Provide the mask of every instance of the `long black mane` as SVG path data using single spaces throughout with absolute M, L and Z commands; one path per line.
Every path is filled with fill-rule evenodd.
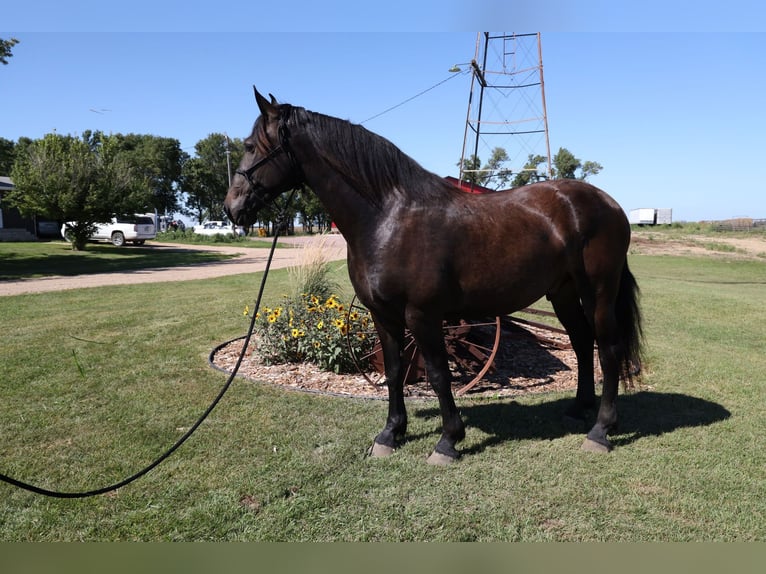
M 382 206 L 386 198 L 394 194 L 416 201 L 444 201 L 448 193 L 461 193 L 458 189 L 439 176 L 425 169 L 391 142 L 359 125 L 345 120 L 310 111 L 294 106 L 291 110 L 296 125 L 302 128 L 311 141 L 317 154 L 372 204 Z

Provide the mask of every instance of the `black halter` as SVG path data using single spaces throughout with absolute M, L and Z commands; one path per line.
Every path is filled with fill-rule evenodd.
M 252 187 L 257 187 L 252 178 L 253 173 L 258 169 L 273 159 L 281 153 L 286 153 L 292 164 L 302 175 L 302 170 L 296 160 L 289 145 L 289 131 L 287 127 L 287 112 L 282 112 L 279 122 L 278 131 L 279 142 L 277 146 L 273 148 L 263 157 L 247 169 L 243 169 L 239 168 L 235 170 L 235 173 L 244 177 Z

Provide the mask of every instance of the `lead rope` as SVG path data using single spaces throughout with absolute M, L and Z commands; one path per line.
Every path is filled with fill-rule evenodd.
M 205 420 L 218 404 L 230 387 L 238 371 L 243 360 L 254 330 L 256 317 L 259 309 L 267 278 L 282 225 L 287 214 L 287 210 L 294 194 L 294 189 L 288 198 L 284 208 L 284 212 L 274 232 L 274 236 L 266 264 L 255 304 L 255 309 L 251 318 L 249 328 L 237 361 L 228 379 L 218 394 L 209 406 L 192 426 L 166 451 L 149 465 L 139 471 L 117 483 L 93 490 L 78 492 L 64 492 L 47 489 L 21 481 L 0 473 L 0 480 L 9 484 L 34 493 L 55 498 L 84 498 L 100 495 L 116 490 L 133 482 L 151 471 L 176 451 L 196 430 Z

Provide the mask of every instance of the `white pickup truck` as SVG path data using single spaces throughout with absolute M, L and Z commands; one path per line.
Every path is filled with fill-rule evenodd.
M 156 236 L 156 230 L 153 216 L 146 214 L 136 214 L 133 216 L 113 218 L 110 223 L 98 224 L 96 230 L 89 238 L 91 241 L 109 241 L 114 245 L 119 247 L 124 245 L 128 242 L 138 245 L 142 245 L 148 239 L 154 239 Z M 67 233 L 68 227 L 71 223 L 66 223 L 62 226 L 61 233 L 65 240 L 69 240 Z
M 245 230 L 241 227 L 233 227 L 231 223 L 220 221 L 207 221 L 193 227 L 193 231 L 197 234 L 210 236 L 215 235 L 234 235 L 242 237 L 246 235 Z

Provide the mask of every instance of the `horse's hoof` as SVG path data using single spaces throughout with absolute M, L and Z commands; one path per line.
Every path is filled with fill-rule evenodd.
M 442 466 L 447 466 L 456 462 L 456 459 L 441 453 L 434 451 L 427 459 L 427 463 L 431 465 Z
M 605 445 L 601 443 L 597 442 L 586 437 L 582 445 L 581 449 L 588 452 L 601 453 L 609 453 L 612 449 L 611 445 Z
M 368 454 L 371 457 L 378 458 L 391 456 L 395 452 L 394 448 L 374 442 L 371 448 L 369 449 Z

